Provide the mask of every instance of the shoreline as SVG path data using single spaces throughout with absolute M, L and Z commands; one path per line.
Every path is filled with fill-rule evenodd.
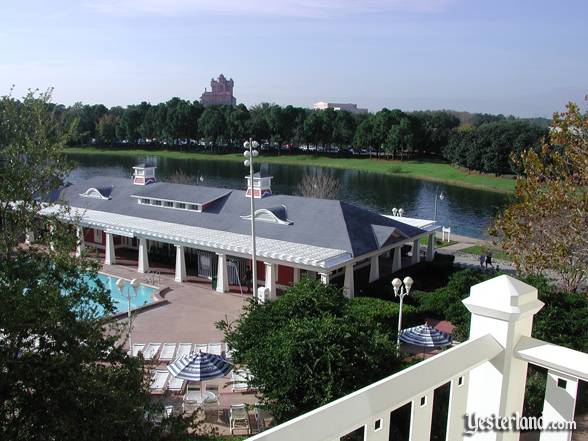
M 272 164 L 295 165 L 305 165 L 341 169 L 349 169 L 392 176 L 399 176 L 412 179 L 416 179 L 473 189 L 505 194 L 510 194 L 514 193 L 515 179 L 466 172 L 443 162 L 427 162 L 415 160 L 404 161 L 364 158 L 336 158 L 301 154 L 263 157 L 263 161 Z M 63 150 L 67 154 L 134 156 L 155 156 L 174 159 L 194 159 L 214 161 L 243 161 L 243 156 L 237 153 L 227 153 L 223 154 L 202 152 L 187 152 L 171 150 L 119 149 L 88 147 L 71 147 Z

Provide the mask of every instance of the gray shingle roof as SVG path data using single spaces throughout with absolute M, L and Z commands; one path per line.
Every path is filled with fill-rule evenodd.
M 157 183 L 142 187 L 132 184 L 131 179 L 108 177 L 94 177 L 63 189 L 60 196 L 73 207 L 88 209 L 192 226 L 243 234 L 250 234 L 250 222 L 241 218 L 244 213 L 249 213 L 250 200 L 245 196 L 245 190 L 230 190 L 208 187 L 166 183 Z M 381 248 L 383 239 L 385 244 L 424 233 L 421 229 L 390 219 L 372 211 L 339 201 L 284 195 L 272 195 L 255 201 L 256 209 L 263 208 L 274 211 L 276 207 L 287 206 L 287 218 L 292 222 L 291 226 L 261 222 L 256 223 L 256 234 L 261 237 L 348 251 L 355 257 Z M 192 200 L 206 200 L 211 195 L 219 197 L 201 213 L 139 204 L 133 196 L 141 192 L 156 193 L 160 191 L 173 200 L 182 200 L 189 194 Z M 110 201 L 79 196 L 90 187 L 104 187 L 113 185 Z M 207 197 L 198 196 L 200 192 Z M 378 233 L 374 233 L 374 224 Z M 390 235 L 386 234 L 389 228 Z
M 196 204 L 204 204 L 209 203 L 231 192 L 231 190 L 211 187 L 181 184 L 175 184 L 163 182 L 157 182 L 143 186 L 133 186 L 136 190 L 132 195 L 147 198 L 158 198 Z

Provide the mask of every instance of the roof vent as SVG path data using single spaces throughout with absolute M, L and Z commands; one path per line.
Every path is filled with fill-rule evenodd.
M 150 164 L 142 163 L 133 167 L 134 171 L 133 176 L 133 184 L 138 185 L 147 185 L 156 182 L 155 174 L 155 170 L 156 166 Z

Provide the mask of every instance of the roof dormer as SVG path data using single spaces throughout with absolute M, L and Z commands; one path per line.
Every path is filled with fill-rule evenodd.
M 80 193 L 80 196 L 88 198 L 107 200 L 111 199 L 111 194 L 113 189 L 113 185 L 109 187 L 91 187 L 87 189 L 84 193 Z
M 255 210 L 255 220 L 265 222 L 283 225 L 292 225 L 293 221 L 289 220 L 287 217 L 287 213 L 286 206 L 282 205 L 278 207 L 263 208 Z M 240 215 L 242 219 L 251 220 L 251 214 Z

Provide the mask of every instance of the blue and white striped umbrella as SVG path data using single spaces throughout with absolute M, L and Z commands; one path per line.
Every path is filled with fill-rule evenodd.
M 436 329 L 428 324 L 424 324 L 410 328 L 404 329 L 400 331 L 400 340 L 406 343 L 421 347 L 442 347 L 449 346 L 452 341 L 452 337 L 449 335 Z
M 231 371 L 232 367 L 224 358 L 218 355 L 200 352 L 193 352 L 177 359 L 168 365 L 169 372 L 176 378 L 191 381 L 204 381 L 225 376 Z

